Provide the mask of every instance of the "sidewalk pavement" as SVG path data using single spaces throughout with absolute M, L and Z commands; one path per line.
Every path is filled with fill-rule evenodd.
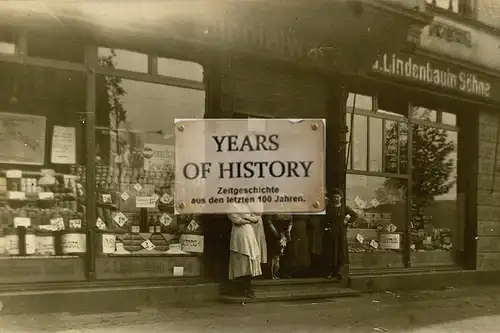
M 500 332 L 500 287 L 489 287 L 449 288 L 437 291 L 424 291 L 397 293 L 388 292 L 362 295 L 361 297 L 318 301 L 245 304 L 246 305 L 204 304 L 187 307 L 176 307 L 157 309 L 139 309 L 135 312 L 115 313 L 53 314 L 29 316 L 18 315 L 14 316 L 0 314 L 0 333 L 34 332 L 88 333 L 93 332 L 111 333 L 148 332 L 222 332 L 278 332 L 388 332 L 415 333 Z

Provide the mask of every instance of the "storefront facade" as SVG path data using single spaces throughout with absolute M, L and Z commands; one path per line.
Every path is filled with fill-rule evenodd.
M 40 13 L 27 23 L 10 15 L 4 22 L 0 44 L 2 141 L 0 146 L 2 250 L 0 284 L 136 279 L 191 278 L 224 279 L 229 229 L 215 217 L 175 216 L 172 207 L 173 119 L 178 118 L 227 117 L 315 117 L 328 119 L 327 186 L 345 188 L 347 204 L 358 210 L 362 217 L 349 231 L 351 270 L 376 270 L 444 266 L 474 269 L 498 268 L 495 223 L 500 219 L 496 159 L 500 161 L 495 110 L 500 82 L 493 72 L 435 53 L 423 38 L 424 51 L 412 52 L 423 27 L 432 19 L 420 11 L 400 11 L 389 6 L 365 3 L 359 8 L 346 1 L 337 8 L 339 17 L 347 13 L 355 18 L 350 39 L 337 32 L 344 22 L 331 23 L 325 16 L 293 26 L 295 14 L 304 9 L 294 4 L 276 25 L 269 25 L 270 19 L 259 15 L 261 8 L 247 8 L 251 14 L 242 17 L 232 12 L 217 20 L 200 14 L 186 23 L 193 13 L 186 9 L 165 26 L 159 14 L 166 9 L 150 7 L 148 19 L 136 20 L 135 31 L 129 31 L 125 13 L 99 20 L 99 9 L 62 8 L 58 23 Z M 57 27 L 60 23 L 71 28 L 65 34 Z M 44 33 L 35 32 L 39 26 L 51 27 Z M 362 58 L 356 50 L 366 46 L 366 54 Z M 391 43 L 384 37 L 388 32 L 394 32 Z M 325 8 L 308 13 L 313 18 Z M 25 13 L 19 8 L 10 9 L 12 13 Z M 359 37 L 359 43 L 352 43 L 352 35 Z M 275 14 L 284 9 L 273 8 Z

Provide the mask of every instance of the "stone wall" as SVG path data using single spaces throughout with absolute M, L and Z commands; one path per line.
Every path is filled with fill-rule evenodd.
M 500 113 L 486 112 L 481 112 L 479 116 L 479 159 L 478 163 L 477 214 L 477 270 L 500 269 L 500 148 L 497 142 L 499 138 L 499 127 Z M 497 161 L 495 165 L 495 156 Z

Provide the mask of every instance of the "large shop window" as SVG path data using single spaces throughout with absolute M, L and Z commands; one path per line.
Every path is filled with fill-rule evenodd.
M 67 71 L 15 65 L 1 63 L 0 69 L 0 256 L 7 257 L 56 258 L 81 257 L 86 253 L 85 217 L 85 137 L 84 133 L 86 90 L 85 74 Z M 58 272 L 51 270 L 52 264 L 45 264 L 39 268 L 28 265 L 29 259 L 18 269 L 4 268 L 0 259 L 0 282 L 34 281 L 40 278 L 40 274 L 29 276 L 23 272 L 35 273 L 43 270 L 49 279 L 52 274 L 65 274 L 63 268 Z M 58 276 L 64 280 L 69 276 Z M 83 265 L 77 271 L 83 271 Z
M 349 128 L 348 169 L 346 184 L 346 204 L 357 211 L 361 217 L 348 228 L 348 241 L 352 268 L 366 269 L 395 267 L 452 265 L 458 260 L 456 250 L 461 250 L 464 227 L 458 213 L 463 207 L 463 197 L 457 194 L 457 159 L 458 131 L 455 113 L 414 106 L 409 112 L 409 104 L 391 103 L 374 99 L 374 106 L 367 109 L 366 104 L 353 106 L 354 97 L 352 93 L 348 101 L 347 124 Z M 365 101 L 366 97 L 357 95 L 356 100 Z M 413 139 L 411 143 L 407 140 L 411 135 Z M 410 262 L 406 264 L 404 258 L 409 258 Z M 410 148 L 412 157 L 408 160 Z
M 173 203 L 174 169 L 174 120 L 181 118 L 200 118 L 204 116 L 205 108 L 205 91 L 147 82 L 131 80 L 123 77 L 107 76 L 98 76 L 96 87 L 96 107 L 97 119 L 96 140 L 97 162 L 96 176 L 97 198 L 97 226 L 102 238 L 102 246 L 98 251 L 105 256 L 195 256 L 203 253 L 203 238 L 202 225 L 198 216 L 174 215 Z M 147 58 L 134 53 L 117 52 L 108 50 L 105 54 L 100 51 L 100 64 L 113 68 L 114 58 L 119 56 L 118 61 L 122 69 L 131 69 L 144 70 L 142 66 L 132 63 L 139 61 L 142 65 Z M 202 68 L 198 65 L 200 73 L 198 77 L 202 78 Z M 167 67 L 167 58 L 161 62 Z M 173 61 L 171 65 L 175 66 L 177 62 Z

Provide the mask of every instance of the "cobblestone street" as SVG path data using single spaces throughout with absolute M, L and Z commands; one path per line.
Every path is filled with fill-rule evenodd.
M 500 308 L 498 304 L 500 296 L 500 287 L 450 289 L 436 291 L 421 291 L 417 292 L 368 294 L 361 297 L 320 301 L 236 305 L 208 304 L 180 308 L 142 309 L 135 312 L 94 314 L 57 314 L 30 316 L 0 316 L 0 333 L 32 332 L 57 332 L 72 333 L 101 332 L 105 333 L 124 332 L 299 332 L 404 332 L 412 333 L 463 332 L 497 332 L 500 324 Z

